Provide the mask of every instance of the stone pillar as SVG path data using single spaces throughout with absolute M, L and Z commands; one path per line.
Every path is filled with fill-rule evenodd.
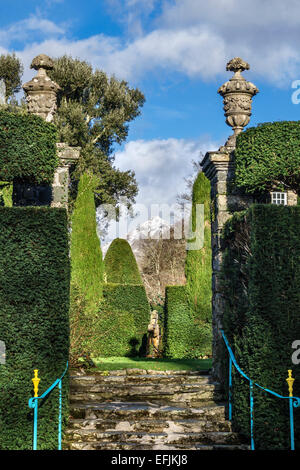
M 60 166 L 56 169 L 54 177 L 54 181 L 52 185 L 52 198 L 51 207 L 63 207 L 67 208 L 68 200 L 68 193 L 70 181 L 69 170 L 70 166 L 78 160 L 80 152 L 80 147 L 71 147 L 64 143 L 57 143 L 57 150 L 60 161 Z
M 44 194 L 46 188 L 42 188 L 44 192 L 30 185 L 26 185 L 26 189 L 22 188 L 19 196 L 17 193 L 17 201 L 16 205 L 28 205 L 22 201 L 28 199 L 30 205 L 51 205 L 51 207 L 63 207 L 67 208 L 68 200 L 68 192 L 70 180 L 69 175 L 69 167 L 79 159 L 80 147 L 71 147 L 64 143 L 57 143 L 57 150 L 60 161 L 59 167 L 56 169 L 52 186 L 48 188 L 47 198 L 39 196 Z M 46 71 L 53 69 L 53 62 L 51 58 L 43 54 L 41 54 L 34 58 L 31 64 L 31 68 L 37 69 L 37 75 L 30 81 L 24 84 L 23 88 L 25 92 L 29 112 L 38 115 L 48 122 L 52 122 L 57 109 L 57 93 L 60 89 L 59 85 L 50 79 Z M 21 200 L 21 192 L 23 198 Z
M 224 380 L 222 365 L 222 355 L 224 351 L 223 342 L 220 331 L 222 327 L 222 320 L 224 309 L 224 302 L 220 286 L 219 277 L 222 260 L 222 242 L 221 235 L 224 224 L 231 217 L 233 212 L 245 209 L 253 202 L 251 197 L 241 195 L 233 186 L 234 172 L 235 168 L 234 153 L 236 137 L 249 122 L 251 114 L 251 97 L 259 91 L 252 83 L 246 81 L 240 72 L 246 69 L 250 66 L 239 58 L 234 58 L 227 65 L 227 69 L 235 72 L 233 77 L 217 91 L 224 97 L 224 107 L 227 124 L 233 127 L 234 133 L 218 151 L 207 153 L 201 163 L 204 173 L 211 183 L 211 212 L 212 260 L 212 317 L 213 339 L 213 376 L 223 384 Z

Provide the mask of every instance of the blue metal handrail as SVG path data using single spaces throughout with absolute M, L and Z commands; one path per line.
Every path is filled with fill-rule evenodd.
M 38 400 L 44 399 L 58 384 L 59 394 L 59 413 L 58 418 L 59 416 L 58 423 L 58 450 L 62 450 L 62 391 L 62 381 L 68 369 L 68 363 L 67 361 L 65 370 L 60 378 L 56 379 L 50 387 L 40 396 L 36 396 L 29 399 L 28 406 L 34 410 L 33 436 L 33 450 L 37 450 L 37 444 L 38 422 Z
M 249 381 L 250 389 L 250 423 L 251 445 L 251 450 L 255 450 L 254 435 L 253 431 L 254 427 L 253 412 L 254 407 L 253 392 L 253 387 L 255 386 L 261 389 L 270 394 L 279 398 L 288 399 L 289 401 L 290 427 L 290 432 L 291 450 L 295 450 L 294 435 L 294 423 L 293 408 L 296 408 L 300 406 L 300 398 L 292 396 L 284 396 L 280 395 L 273 391 L 263 387 L 252 380 L 243 372 L 239 366 L 231 349 L 225 334 L 223 330 L 221 330 L 222 336 L 224 340 L 226 346 L 229 353 L 229 381 L 228 408 L 229 420 L 232 421 L 232 363 L 236 369 L 245 379 Z

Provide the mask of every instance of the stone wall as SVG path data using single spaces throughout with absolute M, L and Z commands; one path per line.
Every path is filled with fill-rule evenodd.
M 211 183 L 211 221 L 212 265 L 212 317 L 213 339 L 213 375 L 222 382 L 224 379 L 221 361 L 223 352 L 223 341 L 220 331 L 222 327 L 223 305 L 223 298 L 219 278 L 222 261 L 222 243 L 221 236 L 223 227 L 225 223 L 231 216 L 233 212 L 246 209 L 252 203 L 252 198 L 240 195 L 233 186 L 234 170 L 234 152 L 208 152 L 205 156 L 202 162 L 203 171 Z

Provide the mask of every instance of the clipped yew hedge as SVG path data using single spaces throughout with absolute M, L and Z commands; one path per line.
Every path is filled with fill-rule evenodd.
M 106 338 L 102 340 L 101 345 L 102 355 L 108 356 L 112 355 L 117 356 L 131 356 L 144 355 L 146 351 L 146 342 L 147 328 L 150 318 L 150 307 L 147 298 L 145 289 L 143 285 L 104 284 L 103 292 L 105 303 L 101 310 L 102 319 L 101 322 L 107 322 L 107 334 Z
M 56 127 L 51 123 L 46 122 L 39 116 L 32 114 L 13 113 L 4 110 L 0 110 L 0 180 L 7 181 L 17 180 L 29 182 L 33 184 L 52 184 L 55 170 L 58 165 L 58 158 L 56 154 Z
M 277 122 L 260 124 L 256 127 L 252 127 L 237 136 L 235 155 L 235 184 L 249 193 L 263 193 L 274 188 L 281 190 L 288 188 L 294 190 L 299 193 L 300 189 L 300 121 L 281 121 Z
M 165 310 L 164 341 L 165 356 L 171 358 L 177 359 L 182 358 L 198 358 L 203 355 L 207 355 L 211 349 L 211 328 L 210 324 L 201 324 L 201 328 L 197 323 L 190 306 L 189 297 L 186 286 L 166 286 Z
M 69 292 L 70 276 L 67 215 L 65 209 L 38 208 L 0 207 L 0 340 L 4 341 L 6 346 L 6 364 L 0 366 L 0 450 L 15 450 L 32 449 L 33 411 L 28 408 L 28 399 L 33 396 L 33 370 L 38 369 L 41 380 L 39 386 L 40 395 L 65 371 L 69 347 Z M 39 402 L 38 441 L 38 449 L 57 449 L 58 403 L 58 393 L 55 389 L 43 402 Z M 68 413 L 68 378 L 63 380 L 63 406 L 65 423 Z
M 300 368 L 292 363 L 292 343 L 300 337 L 300 207 L 294 207 L 270 205 L 253 205 L 248 211 L 237 214 L 224 226 L 224 245 L 225 251 L 222 272 L 223 293 L 225 301 L 225 311 L 223 321 L 224 329 L 239 365 L 250 378 L 262 386 L 284 396 L 288 396 L 288 389 L 286 381 L 288 369 L 292 369 L 295 380 L 294 387 L 294 395 L 300 397 Z M 254 436 L 257 449 L 289 449 L 289 409 L 288 400 L 275 398 L 254 386 Z M 235 372 L 233 376 L 233 423 L 236 430 L 250 439 L 249 399 L 249 384 Z M 300 409 L 294 408 L 296 446 L 300 450 Z M 224 350 L 224 357 L 227 363 L 227 354 Z
M 117 238 L 110 244 L 104 260 L 105 266 L 106 280 L 108 283 L 129 284 L 143 284 L 136 260 L 133 253 L 130 245 L 127 240 L 118 238 Z
M 211 238 L 210 215 L 210 182 L 201 171 L 193 183 L 192 200 L 191 227 L 193 234 L 193 238 L 189 239 L 187 245 L 188 249 L 185 263 L 186 285 L 180 286 L 168 286 L 166 290 L 164 340 L 164 347 L 166 356 L 172 358 L 197 358 L 211 354 L 212 344 L 212 320 L 211 299 L 212 295 L 211 278 Z M 203 205 L 204 220 L 196 209 L 198 205 Z
M 199 249 L 187 249 L 186 262 L 185 261 L 186 286 L 189 302 L 195 319 L 211 325 L 212 317 L 212 309 L 211 305 L 212 297 L 212 287 L 211 283 L 212 271 L 211 240 L 210 207 L 210 182 L 206 177 L 203 172 L 200 172 L 197 177 L 193 185 L 192 198 L 192 219 L 191 221 L 192 231 L 195 235 L 194 239 L 188 240 L 187 245 L 193 247 L 197 242 L 197 238 L 203 242 L 203 246 Z M 204 221 L 197 220 L 197 205 L 203 205 L 204 213 Z

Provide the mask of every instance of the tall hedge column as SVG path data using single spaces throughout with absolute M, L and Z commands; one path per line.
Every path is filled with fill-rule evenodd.
M 222 327 L 222 320 L 224 309 L 224 301 L 220 287 L 219 278 L 222 260 L 222 240 L 221 235 L 224 224 L 231 216 L 233 212 L 245 209 L 252 201 L 252 197 L 242 196 L 233 186 L 235 165 L 234 160 L 234 151 L 236 143 L 236 137 L 250 121 L 252 96 L 259 91 L 251 82 L 247 82 L 241 74 L 243 70 L 249 69 L 249 65 L 240 58 L 233 58 L 227 65 L 226 69 L 234 72 L 233 77 L 219 88 L 218 92 L 224 97 L 224 108 L 227 124 L 233 128 L 234 134 L 230 136 L 225 145 L 215 152 L 208 152 L 202 161 L 202 165 L 205 176 L 211 181 L 211 217 L 212 221 L 211 228 L 212 260 L 212 317 L 213 339 L 213 375 L 222 383 L 224 382 L 222 358 L 223 352 L 223 342 L 220 331 Z

